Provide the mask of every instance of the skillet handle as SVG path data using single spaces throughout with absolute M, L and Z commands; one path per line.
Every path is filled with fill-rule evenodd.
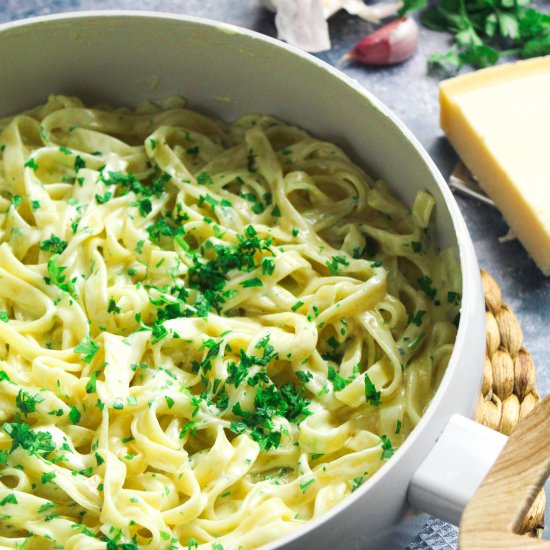
M 459 549 L 464 550 L 513 549 L 550 549 L 550 542 L 518 535 L 523 519 L 545 481 L 550 473 L 550 396 L 548 396 L 526 417 L 520 421 L 512 433 L 500 454 L 464 511 L 460 524 L 459 537 Z

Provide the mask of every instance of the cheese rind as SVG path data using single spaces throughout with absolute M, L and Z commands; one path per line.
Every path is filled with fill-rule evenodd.
M 550 276 L 550 55 L 516 63 L 489 68 L 443 81 L 440 85 L 441 127 L 463 161 L 498 207 L 512 230 L 545 275 Z

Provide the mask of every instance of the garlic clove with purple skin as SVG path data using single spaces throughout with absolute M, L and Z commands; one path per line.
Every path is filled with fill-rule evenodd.
M 372 65 L 383 66 L 396 64 L 402 62 L 411 57 L 417 47 L 419 38 L 419 29 L 417 24 L 413 18 L 401 17 L 383 26 L 364 38 L 347 54 L 341 60 L 352 60 L 362 63 Z

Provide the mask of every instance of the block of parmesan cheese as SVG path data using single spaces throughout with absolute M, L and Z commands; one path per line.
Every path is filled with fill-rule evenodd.
M 502 213 L 511 229 L 546 276 L 550 276 L 550 56 L 546 56 L 485 69 L 446 80 L 440 84 L 441 127 L 463 161 Z

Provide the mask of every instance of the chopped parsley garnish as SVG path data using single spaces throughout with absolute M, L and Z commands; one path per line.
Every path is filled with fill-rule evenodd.
M 51 482 L 56 476 L 56 472 L 52 471 L 53 472 L 43 472 L 41 476 L 41 483 L 44 484 Z
M 94 342 L 89 335 L 79 343 L 74 349 L 75 353 L 81 354 L 83 359 L 86 363 L 90 363 L 100 348 L 100 346 Z
M 305 493 L 308 486 L 309 486 L 315 482 L 315 479 L 312 479 L 300 484 L 300 489 L 301 489 L 303 493 Z
M 328 370 L 328 380 L 332 382 L 334 391 L 340 391 L 346 387 L 349 383 L 353 381 L 354 377 L 353 376 L 347 379 L 338 374 L 335 368 L 329 365 Z
M 116 300 L 112 297 L 110 297 L 108 303 L 107 313 L 113 313 L 118 314 L 121 312 L 121 308 L 116 305 Z
M 449 291 L 447 294 L 447 299 L 448 303 L 458 306 L 460 306 L 461 302 L 461 294 L 456 292 Z
M 90 394 L 92 393 L 96 393 L 97 389 L 97 372 L 94 372 L 86 384 L 85 389 L 86 393 Z
M 78 229 L 79 224 L 81 220 L 81 218 L 79 217 L 77 218 L 71 222 L 70 226 L 73 233 L 74 235 Z
M 104 204 L 108 202 L 113 196 L 113 194 L 111 191 L 107 191 L 104 195 L 95 194 L 95 198 L 98 204 Z
M 59 254 L 54 254 L 49 258 L 47 267 L 48 271 L 48 276 L 44 278 L 45 284 L 57 286 L 59 289 L 68 294 L 75 299 L 77 299 L 75 285 L 76 277 L 69 281 L 67 281 L 67 277 L 64 271 L 68 268 L 65 266 L 61 266 L 56 263 L 59 257 Z
M 410 314 L 409 317 L 409 322 L 414 324 L 418 326 L 422 326 L 423 319 L 427 312 L 426 310 L 418 310 L 415 315 Z
M 27 415 L 36 411 L 36 404 L 44 401 L 44 397 L 38 393 L 33 396 L 30 394 L 20 389 L 16 398 L 16 405 L 18 408 L 24 415 L 26 417 Z
M 182 236 L 184 233 L 183 225 L 181 225 L 181 221 L 185 221 L 186 217 L 182 217 L 175 220 L 172 219 L 168 216 L 160 216 L 153 224 L 147 227 L 147 232 L 149 233 L 149 237 L 152 242 L 156 244 L 161 244 L 161 238 L 166 237 L 174 239 L 178 236 Z M 187 243 L 181 247 L 185 248 Z M 181 243 L 181 240 L 176 242 Z
M 112 407 L 113 409 L 118 410 L 122 410 L 124 409 L 124 405 L 123 401 L 121 397 L 117 397 L 114 401 Z
M 33 158 L 30 158 L 24 165 L 24 166 L 29 168 L 36 172 L 37 168 L 38 170 L 38 166 L 37 164 Z
M 40 250 L 42 250 L 54 254 L 61 254 L 65 250 L 68 245 L 68 243 L 60 238 L 54 234 L 51 234 L 50 238 L 43 241 L 40 246 Z
M 146 217 L 152 210 L 152 204 L 150 199 L 148 198 L 143 198 L 138 200 L 138 207 L 140 214 L 142 217 Z
M 49 432 L 41 431 L 35 431 L 25 422 L 3 423 L 2 428 L 12 439 L 12 444 L 10 452 L 13 452 L 16 448 L 20 447 L 32 454 L 36 455 L 47 454 L 55 450 L 55 446 L 53 442 L 52 436 Z
M 326 262 L 326 266 L 328 267 L 330 274 L 334 276 L 338 274 L 340 270 L 340 266 L 349 266 L 349 261 L 345 257 L 341 256 L 333 256 L 331 260 Z
M 39 513 L 42 513 L 54 507 L 56 505 L 52 502 L 50 501 L 40 506 L 38 510 Z
M 9 316 L 7 312 L 5 311 L 0 311 L 0 320 L 7 323 L 8 321 L 9 323 Z M 1 381 L 1 377 L 0 379 Z
M 192 436 L 196 433 L 198 422 L 193 420 L 193 421 L 188 422 L 183 428 L 180 433 L 179 438 L 182 439 L 186 436 L 187 432 L 188 433 Z
M 241 420 L 231 423 L 230 429 L 235 433 L 242 433 L 251 428 L 249 436 L 259 444 L 261 450 L 268 450 L 279 446 L 281 440 L 282 432 L 274 430 L 273 419 L 279 416 L 297 424 L 306 416 L 312 414 L 308 407 L 311 402 L 302 395 L 303 388 L 297 391 L 294 384 L 285 384 L 280 387 L 271 384 L 266 386 L 259 385 L 254 398 L 254 411 L 250 412 L 242 409 L 239 401 L 233 406 L 232 411 Z
M 261 279 L 257 278 L 253 278 L 244 281 L 239 284 L 245 288 L 255 287 L 259 287 L 263 286 L 263 283 Z
M 86 167 L 86 164 L 84 160 L 78 155 L 77 155 L 74 162 L 74 171 L 77 172 L 82 169 Z
M 11 493 L 10 493 L 0 501 L 0 506 L 4 506 L 7 504 L 18 504 L 17 498 L 16 498 L 15 494 Z
M 301 382 L 305 384 L 306 383 L 314 377 L 310 371 L 296 371 L 296 375 Z
M 207 172 L 203 171 L 202 171 L 196 176 L 196 180 L 199 185 L 203 185 L 212 184 L 214 183 L 212 178 Z
M 73 424 L 78 424 L 81 418 L 81 414 L 79 410 L 76 407 L 72 406 L 68 414 L 69 418 Z
M 362 484 L 364 480 L 364 476 L 359 476 L 354 478 L 353 477 L 352 484 L 352 489 L 351 487 L 352 492 L 353 492 L 359 488 Z
M 175 402 L 174 399 L 168 396 L 164 396 L 166 402 L 169 409 L 171 409 L 174 405 Z
M 432 300 L 435 298 L 437 291 L 433 286 L 433 282 L 431 278 L 425 275 L 424 275 L 418 279 L 418 282 L 422 291 Z
M 380 400 L 381 392 L 377 391 L 376 387 L 372 382 L 369 377 L 367 373 L 365 373 L 365 394 L 366 402 L 376 406 L 380 405 Z
M 269 258 L 263 258 L 262 261 L 261 265 L 262 269 L 262 274 L 265 275 L 269 275 L 273 274 L 275 268 L 275 264 L 273 260 Z
M 164 191 L 166 184 L 171 178 L 169 174 L 163 173 L 154 177 L 148 185 L 139 180 L 134 174 L 130 173 L 126 174 L 121 172 L 109 171 L 107 175 L 101 171 L 100 179 L 107 185 L 116 185 L 121 191 L 120 196 L 132 191 L 137 195 L 144 197 L 149 197 L 152 195 L 160 197 Z
M 395 451 L 395 450 L 391 441 L 388 436 L 384 434 L 384 435 L 380 436 L 380 440 L 382 449 L 383 453 L 382 451 L 381 459 L 388 459 L 392 457 Z
M 17 194 L 13 196 L 12 200 L 12 204 L 14 209 L 17 209 L 21 203 L 23 199 L 21 195 Z

